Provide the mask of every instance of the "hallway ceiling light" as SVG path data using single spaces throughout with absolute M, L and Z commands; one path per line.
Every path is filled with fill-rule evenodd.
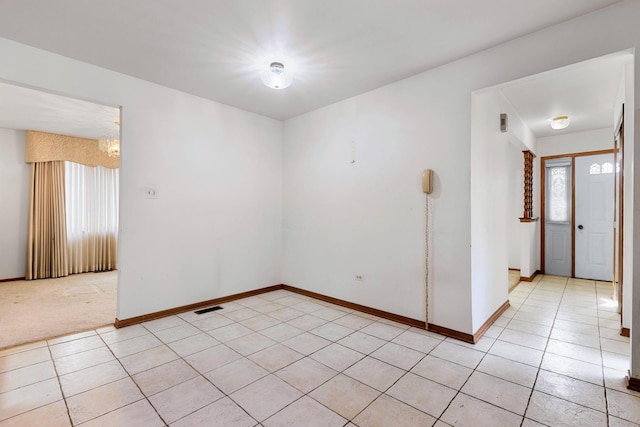
M 267 86 L 274 89 L 283 89 L 288 87 L 292 83 L 293 77 L 290 71 L 285 71 L 284 63 L 278 62 L 272 62 L 266 70 L 264 70 L 261 76 L 262 82 Z
M 557 116 L 551 119 L 550 120 L 550 125 L 552 129 L 556 130 L 560 130 L 564 129 L 568 127 L 570 123 L 570 120 L 568 116 L 564 115 L 562 116 Z

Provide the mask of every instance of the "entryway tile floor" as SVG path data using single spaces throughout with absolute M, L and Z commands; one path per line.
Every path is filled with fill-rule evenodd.
M 282 290 L 223 304 L 224 309 L 199 315 L 189 312 L 120 329 L 109 327 L 0 351 L 0 426 L 289 426 L 559 426 L 640 426 L 640 394 L 626 389 L 624 379 L 629 363 L 629 339 L 618 335 L 619 319 L 609 283 L 542 276 L 532 283 L 521 282 L 510 294 L 511 307 L 492 325 L 479 343 L 472 345 Z

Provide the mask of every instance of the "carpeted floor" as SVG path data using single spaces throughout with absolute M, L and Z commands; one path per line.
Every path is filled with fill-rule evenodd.
M 520 270 L 509 270 L 509 292 L 511 292 L 516 286 L 520 281 Z
M 96 328 L 113 323 L 116 316 L 116 303 L 117 271 L 109 272 L 77 274 L 62 278 L 0 283 L 0 349 L 34 341 Z

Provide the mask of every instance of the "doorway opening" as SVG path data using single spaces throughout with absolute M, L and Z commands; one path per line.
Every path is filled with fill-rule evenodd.
M 14 184 L 0 189 L 0 196 L 8 214 L 0 225 L 2 262 L 0 271 L 0 349 L 62 335 L 86 331 L 113 324 L 116 314 L 118 277 L 117 268 L 117 253 L 119 198 L 119 134 L 120 108 L 98 104 L 0 81 L 0 159 L 3 177 Z M 107 136 L 117 143 L 118 152 L 106 149 Z
M 572 161 L 581 154 L 606 152 L 611 158 L 598 164 L 612 180 L 609 189 L 615 194 L 616 206 L 608 226 L 611 231 L 609 237 L 591 236 L 591 243 L 580 244 L 580 249 L 591 250 L 592 261 L 610 258 L 611 267 L 607 274 L 596 278 L 612 283 L 612 299 L 622 307 L 622 331 L 631 324 L 631 311 L 623 309 L 628 305 L 628 293 L 621 284 L 631 275 L 630 230 L 621 228 L 624 213 L 631 214 L 630 197 L 620 189 L 634 177 L 619 172 L 632 163 L 630 156 L 624 156 L 620 148 L 625 131 L 619 129 L 622 116 L 627 122 L 633 119 L 633 110 L 622 111 L 623 104 L 633 100 L 633 74 L 634 52 L 623 51 L 613 54 L 476 91 L 472 93 L 471 148 L 471 218 L 472 288 L 482 290 L 483 295 L 490 295 L 495 305 L 507 298 L 509 290 L 509 271 L 520 270 L 520 281 L 533 281 L 538 273 L 550 273 L 544 249 L 549 242 L 544 240 L 548 212 L 544 204 L 542 183 L 547 161 L 567 158 L 567 182 L 570 187 L 575 180 Z M 522 155 L 516 156 L 513 146 L 519 146 L 535 155 L 533 167 L 533 216 L 523 215 L 523 195 L 524 171 Z M 579 211 L 569 197 L 565 197 L 569 217 L 565 218 L 566 224 L 583 225 L 582 231 L 568 228 L 567 249 L 574 251 L 573 239 L 583 237 L 590 228 L 572 217 Z M 549 119 L 564 115 L 571 117 L 571 125 L 563 130 L 552 130 Z M 589 277 L 575 268 L 571 251 L 565 258 L 570 269 L 563 274 L 572 277 Z M 614 201 L 602 201 L 595 207 L 614 206 Z M 500 129 L 502 115 L 508 118 L 506 128 Z

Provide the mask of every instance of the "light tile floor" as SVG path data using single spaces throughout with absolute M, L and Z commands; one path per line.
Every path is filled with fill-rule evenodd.
M 520 283 L 510 294 L 511 307 L 497 320 L 478 344 L 471 345 L 285 291 L 277 291 L 225 304 L 223 310 L 197 315 L 190 312 L 116 330 L 110 327 L 0 351 L 0 426 L 268 426 L 556 426 L 640 426 L 640 394 L 625 389 L 624 378 L 629 356 L 629 340 L 618 335 L 619 318 L 610 297 L 610 284 L 546 276 L 532 283 Z

